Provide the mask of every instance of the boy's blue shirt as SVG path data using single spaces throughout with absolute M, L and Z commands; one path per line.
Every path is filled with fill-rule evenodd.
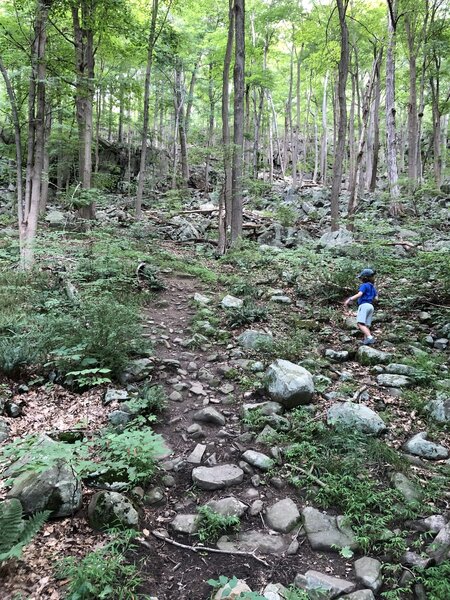
M 368 303 L 373 304 L 374 299 L 377 295 L 377 291 L 374 285 L 369 282 L 364 282 L 359 288 L 359 292 L 362 292 L 363 295 L 357 300 L 358 306 L 364 303 Z

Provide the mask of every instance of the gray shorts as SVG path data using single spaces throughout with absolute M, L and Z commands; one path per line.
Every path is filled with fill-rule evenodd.
M 365 325 L 370 326 L 372 322 L 373 312 L 374 314 L 374 308 L 372 304 L 368 303 L 364 303 L 359 305 L 357 315 L 357 322 Z

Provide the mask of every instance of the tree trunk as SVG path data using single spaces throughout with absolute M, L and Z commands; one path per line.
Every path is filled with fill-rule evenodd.
M 209 191 L 209 174 L 211 154 L 210 149 L 213 145 L 214 128 L 215 120 L 215 105 L 214 88 L 213 69 L 213 65 L 211 62 L 209 65 L 208 94 L 209 104 L 208 134 L 207 132 L 207 153 L 205 163 L 205 191 Z
M 418 134 L 419 130 L 418 125 L 417 92 L 417 78 L 416 55 L 417 50 L 414 37 L 414 28 L 411 23 L 410 17 L 407 13 L 405 16 L 405 27 L 407 36 L 409 69 L 409 89 L 408 112 L 408 176 L 411 188 L 416 187 L 418 176 L 417 172 L 418 152 Z
M 321 147 L 320 166 L 321 180 L 323 185 L 325 185 L 327 180 L 327 157 L 328 147 L 327 114 L 327 95 L 328 75 L 329 77 L 328 70 L 324 78 L 323 87 L 322 110 L 322 130 Z
M 380 143 L 379 110 L 381 99 L 381 67 L 383 50 L 381 47 L 380 54 L 380 60 L 376 70 L 375 77 L 374 100 L 371 112 L 371 128 L 373 133 L 372 137 L 373 141 L 372 146 L 370 169 L 368 183 L 369 191 L 374 192 L 376 187 Z
M 388 4 L 388 37 L 386 67 L 386 118 L 387 168 L 390 196 L 390 212 L 393 217 L 401 213 L 401 206 L 399 202 L 400 193 L 398 182 L 397 150 L 396 135 L 395 82 L 395 56 L 396 34 L 397 15 L 396 6 L 396 0 L 387 0 Z
M 220 254 L 224 254 L 227 246 L 227 231 L 228 225 L 231 220 L 232 184 L 232 162 L 231 143 L 229 119 L 229 90 L 230 68 L 232 58 L 234 34 L 234 9 L 233 0 L 229 0 L 229 24 L 226 49 L 224 60 L 223 76 L 222 83 L 222 105 L 221 109 L 222 117 L 222 134 L 223 150 L 224 172 L 224 181 L 222 193 L 220 194 L 219 215 L 219 231 L 218 250 Z
M 46 82 L 46 69 L 45 56 L 47 36 L 46 29 L 49 4 L 41 1 L 37 3 L 34 30 L 34 37 L 32 55 L 32 68 L 30 78 L 29 93 L 28 136 L 29 134 L 27 165 L 27 173 L 26 192 L 23 203 L 19 202 L 18 212 L 19 220 L 20 263 L 22 270 L 29 270 L 34 262 L 34 245 L 37 229 L 43 169 L 45 136 Z
M 184 127 L 187 138 L 187 136 L 189 129 L 191 115 L 193 103 L 194 95 L 194 91 L 197 78 L 198 71 L 199 65 L 201 58 L 201 52 L 195 64 L 191 77 L 189 88 L 187 101 L 186 106 L 186 111 L 184 120 L 185 124 Z
M 94 8 L 92 4 L 86 0 L 80 0 L 79 5 L 72 7 L 76 60 L 76 116 L 78 125 L 79 147 L 79 178 L 82 189 L 89 190 L 91 187 L 92 165 L 93 114 L 94 80 L 95 61 L 94 56 L 94 36 L 92 26 Z M 80 217 L 91 220 L 95 215 L 95 206 L 93 202 L 80 209 Z
M 331 194 L 331 228 L 333 232 L 339 228 L 339 199 L 341 187 L 346 136 L 347 122 L 346 89 L 349 61 L 349 38 L 348 29 L 346 21 L 346 12 L 348 4 L 348 0 L 336 0 L 338 9 L 341 38 L 341 51 L 339 63 L 338 74 L 337 96 L 338 104 L 337 143 L 335 143 L 334 154 L 333 174 Z
M 234 109 L 233 146 L 232 183 L 232 204 L 231 227 L 231 243 L 234 244 L 239 240 L 242 234 L 243 210 L 242 190 L 243 140 L 244 98 L 244 79 L 245 57 L 245 0 L 234 0 L 235 26 L 235 60 L 233 77 L 234 85 Z
M 293 188 L 301 187 L 302 181 L 301 173 L 298 168 L 300 137 L 300 96 L 301 74 L 301 53 L 303 46 L 296 57 L 296 102 L 295 125 L 295 129 L 293 132 L 293 146 L 292 151 L 293 155 L 292 162 L 293 163 L 292 172 Z
M 45 116 L 44 143 L 43 146 L 43 162 L 42 175 L 41 192 L 39 206 L 39 214 L 41 215 L 45 214 L 48 200 L 49 180 L 49 168 L 50 164 L 49 149 L 49 142 L 51 133 L 52 121 L 52 112 L 50 109 Z
M 144 87 L 144 99 L 143 120 L 141 144 L 140 169 L 136 196 L 135 209 L 135 219 L 139 221 L 142 217 L 142 202 L 144 186 L 146 175 L 147 140 L 149 127 L 149 112 L 150 90 L 151 77 L 153 60 L 153 53 L 156 40 L 156 21 L 157 17 L 159 0 L 152 0 L 152 11 L 149 35 L 148 41 L 147 56 L 146 73 Z

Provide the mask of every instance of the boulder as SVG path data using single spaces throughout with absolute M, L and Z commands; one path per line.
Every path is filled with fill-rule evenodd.
M 441 393 L 437 394 L 436 398 L 430 401 L 427 406 L 427 410 L 428 410 L 433 419 L 440 423 L 450 423 L 450 396 Z
M 338 362 L 344 362 L 348 360 L 349 360 L 349 352 L 347 351 L 337 351 L 333 349 L 326 349 L 324 354 L 326 358 L 328 358 L 333 361 Z
M 198 514 L 178 514 L 173 520 L 170 525 L 174 532 L 184 534 L 191 535 L 197 532 L 198 528 Z
M 323 234 L 319 240 L 318 245 L 323 248 L 330 249 L 339 248 L 352 245 L 354 241 L 353 236 L 351 232 L 345 229 L 340 229 L 336 231 L 331 231 Z
M 403 497 L 406 502 L 411 502 L 420 501 L 423 495 L 421 488 L 400 472 L 396 472 L 392 477 L 392 482 L 395 488 L 401 493 Z
M 242 459 L 249 464 L 263 471 L 267 471 L 271 469 L 274 465 L 274 460 L 269 457 L 263 453 L 251 450 L 246 450 L 242 455 Z
M 336 548 L 350 547 L 355 550 L 358 546 L 354 533 L 350 527 L 344 524 L 345 520 L 344 516 L 332 516 L 322 512 L 312 507 L 306 507 L 302 512 L 305 530 L 311 547 L 315 550 L 336 551 Z
M 354 429 L 363 433 L 377 435 L 383 432 L 387 429 L 385 424 L 379 415 L 368 407 L 362 404 L 358 404 L 350 402 L 339 402 L 332 405 L 327 412 L 327 423 L 330 425 L 338 425 L 345 428 Z
M 311 373 L 301 366 L 285 360 L 279 359 L 270 365 L 266 372 L 268 392 L 272 399 L 288 408 L 292 408 L 304 404 L 310 404 L 313 398 L 314 391 L 314 383 Z
M 103 401 L 103 405 L 107 405 L 114 401 L 122 402 L 129 399 L 129 394 L 126 390 L 114 389 L 110 389 L 106 391 Z
M 240 483 L 243 481 L 244 473 L 242 469 L 232 464 L 224 464 L 211 467 L 202 466 L 194 468 L 192 472 L 192 481 L 202 489 L 207 490 L 213 490 L 226 488 Z
M 408 387 L 412 385 L 412 380 L 406 376 L 402 375 L 388 374 L 381 374 L 376 377 L 378 385 L 385 387 L 399 388 Z
M 300 514 L 296 505 L 291 499 L 287 498 L 279 501 L 267 509 L 265 519 L 268 526 L 275 531 L 282 533 L 288 533 L 296 526 L 300 519 Z
M 347 600 L 375 600 L 375 597 L 371 589 L 365 589 L 363 590 L 359 590 L 350 594 L 341 597 L 344 599 Z
M 432 460 L 439 460 L 448 458 L 449 454 L 447 449 L 441 445 L 432 442 L 426 439 L 428 434 L 425 432 L 420 432 L 414 436 L 404 444 L 404 449 L 409 453 L 424 458 Z
M 382 364 L 388 364 L 392 357 L 390 353 L 383 352 L 374 348 L 370 346 L 363 345 L 359 347 L 357 354 L 357 358 L 360 363 L 367 366 Z
M 122 384 L 138 382 L 148 378 L 153 370 L 153 363 L 151 359 L 147 358 L 142 358 L 131 361 L 121 374 L 119 375 L 119 379 Z
M 209 423 L 221 426 L 225 425 L 226 420 L 223 414 L 214 408 L 209 406 L 206 407 L 196 412 L 193 416 L 193 420 L 200 422 Z
M 107 491 L 101 491 L 94 494 L 88 506 L 88 520 L 90 525 L 93 529 L 100 530 L 115 528 L 133 529 L 138 527 L 139 515 L 131 502 L 122 493 Z
M 76 475 L 71 465 L 61 459 L 53 465 L 41 471 L 25 471 L 16 478 L 11 489 L 7 494 L 7 498 L 17 498 L 22 503 L 24 514 L 32 514 L 38 511 L 49 510 L 52 518 L 70 516 L 81 506 L 82 499 L 81 480 Z
M 276 535 L 265 532 L 249 530 L 232 536 L 222 536 L 217 543 L 217 547 L 222 550 L 233 551 L 255 552 L 263 554 L 271 554 L 280 555 L 286 552 L 291 542 L 291 536 L 287 535 Z
M 354 566 L 357 580 L 374 592 L 377 593 L 380 589 L 382 585 L 382 563 L 375 559 L 368 557 L 363 557 L 355 561 Z
M 237 340 L 240 345 L 244 348 L 249 349 L 257 349 L 259 346 L 272 344 L 273 340 L 273 336 L 270 332 L 266 332 L 254 330 L 247 330 L 238 336 Z
M 236 516 L 241 517 L 247 510 L 247 505 L 243 503 L 239 500 L 232 496 L 227 497 L 216 500 L 210 500 L 207 504 L 213 511 L 225 517 L 230 516 Z
M 233 309 L 237 308 L 241 308 L 243 305 L 243 300 L 237 298 L 230 295 L 227 295 L 222 299 L 221 304 L 222 307 L 227 309 L 231 308 Z
M 331 600 L 340 596 L 343 594 L 352 592 L 356 587 L 354 583 L 335 577 L 330 576 L 314 570 L 308 570 L 304 575 L 298 574 L 295 578 L 294 585 L 306 591 L 310 600 Z

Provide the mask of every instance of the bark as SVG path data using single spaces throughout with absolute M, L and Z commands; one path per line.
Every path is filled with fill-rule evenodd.
M 279 136 L 277 121 L 277 117 L 274 104 L 271 93 L 269 90 L 268 94 L 268 98 L 269 104 L 271 108 L 273 121 L 273 125 L 277 146 L 278 155 L 281 157 L 282 148 L 281 147 L 281 142 Z M 280 167 L 283 179 L 285 178 L 285 174 L 283 162 L 280 159 Z M 272 156 L 272 164 L 273 162 L 273 154 Z
M 232 204 L 231 227 L 231 243 L 234 244 L 241 238 L 242 233 L 243 211 L 242 186 L 243 164 L 243 130 L 244 108 L 244 79 L 245 57 L 245 0 L 235 0 L 234 4 L 235 46 L 235 60 L 233 76 L 234 88 L 234 106 L 233 147 L 232 182 Z
M 419 148 L 418 139 L 419 130 L 418 124 L 417 89 L 417 50 L 415 38 L 415 27 L 411 20 L 410 14 L 405 14 L 405 27 L 407 36 L 409 73 L 409 89 L 408 112 L 408 176 L 412 189 L 416 185 L 418 177 L 417 171 L 418 153 Z
M 357 204 L 357 198 L 359 178 L 366 142 L 371 100 L 377 71 L 379 70 L 379 64 L 381 60 L 381 52 L 375 58 L 370 77 L 366 89 L 363 103 L 361 128 L 358 147 L 358 151 L 355 158 L 354 169 L 350 176 L 348 214 L 352 224 Z
M 198 71 L 201 58 L 202 54 L 200 54 L 195 64 L 191 77 L 189 88 L 187 101 L 186 106 L 186 110 L 184 122 L 185 122 L 184 128 L 187 136 L 189 129 L 191 115 L 193 104 L 194 95 L 194 91 L 197 79 Z
M 175 69 L 175 98 L 178 126 L 178 131 L 180 146 L 181 165 L 182 175 L 182 183 L 183 187 L 187 187 L 189 178 L 188 153 L 187 150 L 186 125 L 185 98 L 181 62 L 177 61 Z
M 293 132 L 293 146 L 292 151 L 293 155 L 292 160 L 293 165 L 292 168 L 292 184 L 294 189 L 302 184 L 302 178 L 301 173 L 298 168 L 300 137 L 300 97 L 301 75 L 301 53 L 302 47 L 296 58 L 296 101 L 295 124 L 295 128 Z
M 147 151 L 147 141 L 149 126 L 149 113 L 150 91 L 151 78 L 153 61 L 153 53 L 156 40 L 156 21 L 158 12 L 159 0 L 152 0 L 152 10 L 149 35 L 148 41 L 147 54 L 146 73 L 144 87 L 144 97 L 143 120 L 141 143 L 140 170 L 139 175 L 135 206 L 135 219 L 139 221 L 142 217 L 142 204 L 143 192 L 147 169 L 146 165 Z
M 122 80 L 119 85 L 119 114 L 118 129 L 117 140 L 120 145 L 123 140 L 123 133 L 124 111 L 124 83 Z
M 29 96 L 28 133 L 29 137 L 28 146 L 26 192 L 23 202 L 18 203 L 20 255 L 20 265 L 23 270 L 28 270 L 32 267 L 34 260 L 34 245 L 37 229 L 44 157 L 46 92 L 46 69 L 45 56 L 47 36 L 46 38 L 46 29 L 49 3 L 37 2 L 36 17 L 34 27 L 34 37 L 32 53 L 32 67 L 29 88 Z
M 226 49 L 224 60 L 223 76 L 222 83 L 222 105 L 221 109 L 222 119 L 222 136 L 223 150 L 224 172 L 224 182 L 222 192 L 220 195 L 219 216 L 219 233 L 218 250 L 220 254 L 224 254 L 227 246 L 227 231 L 228 225 L 231 220 L 232 184 L 232 178 L 231 141 L 229 119 L 229 92 L 230 70 L 233 49 L 234 31 L 234 7 L 233 0 L 229 0 L 229 24 Z
M 209 174 L 211 154 L 210 153 L 210 149 L 213 145 L 214 128 L 215 120 L 215 102 L 214 89 L 213 66 L 211 63 L 209 66 L 208 92 L 209 106 L 208 131 L 207 138 L 207 153 L 205 163 L 205 191 L 209 191 Z
M 401 213 L 401 206 L 399 202 L 400 192 L 398 182 L 397 149 L 396 128 L 395 87 L 395 54 L 397 17 L 396 0 L 387 0 L 388 4 L 388 37 L 386 67 L 386 118 L 387 168 L 390 196 L 390 212 L 393 217 Z
M 341 186 L 345 148 L 347 121 L 346 89 L 349 61 L 349 35 L 346 20 L 346 12 L 348 4 L 348 0 L 336 0 L 338 9 L 339 17 L 341 40 L 341 51 L 338 72 L 337 98 L 338 104 L 337 143 L 335 143 L 334 154 L 333 175 L 331 193 L 331 227 L 332 231 L 338 230 L 339 224 L 339 198 Z
M 94 15 L 94 5 L 86 0 L 80 0 L 79 5 L 72 7 L 72 16 L 74 32 L 76 63 L 76 116 L 78 127 L 79 161 L 79 178 L 82 189 L 88 190 L 91 188 L 92 166 L 93 113 L 94 83 L 95 62 L 94 53 L 94 33 L 92 27 L 92 22 Z M 91 204 L 80 209 L 80 217 L 88 219 L 92 219 L 95 215 L 95 204 Z
M 98 174 L 99 164 L 99 148 L 100 130 L 101 108 L 101 94 L 100 90 L 97 90 L 96 99 L 96 115 L 95 138 L 95 155 L 94 172 Z
M 253 99 L 254 109 L 253 113 L 254 117 L 254 132 L 253 155 L 253 175 L 254 179 L 258 179 L 258 174 L 260 162 L 260 152 L 259 147 L 260 137 L 261 121 L 263 112 L 264 100 L 264 89 L 261 87 L 259 90 L 259 101 L 257 105 L 257 91 L 255 88 L 253 91 Z
M 323 85 L 322 112 L 322 132 L 321 145 L 320 168 L 321 178 L 322 184 L 326 185 L 327 175 L 327 159 L 328 147 L 327 114 L 327 95 L 328 77 L 329 75 L 327 70 L 324 80 Z
M 50 110 L 46 113 L 45 122 L 44 138 L 43 151 L 43 166 L 41 188 L 41 193 L 39 205 L 39 212 L 41 215 L 45 214 L 48 200 L 49 182 L 49 168 L 50 164 L 49 149 L 49 142 L 51 133 L 52 121 L 52 111 Z
M 380 61 L 377 67 L 375 75 L 376 79 L 374 89 L 374 100 L 371 112 L 371 127 L 373 134 L 372 140 L 373 139 L 371 155 L 372 156 L 369 175 L 368 186 L 370 191 L 374 192 L 376 187 L 380 142 L 380 130 L 379 125 L 380 121 L 379 116 L 379 110 L 381 99 L 381 68 L 383 48 L 380 51 Z

